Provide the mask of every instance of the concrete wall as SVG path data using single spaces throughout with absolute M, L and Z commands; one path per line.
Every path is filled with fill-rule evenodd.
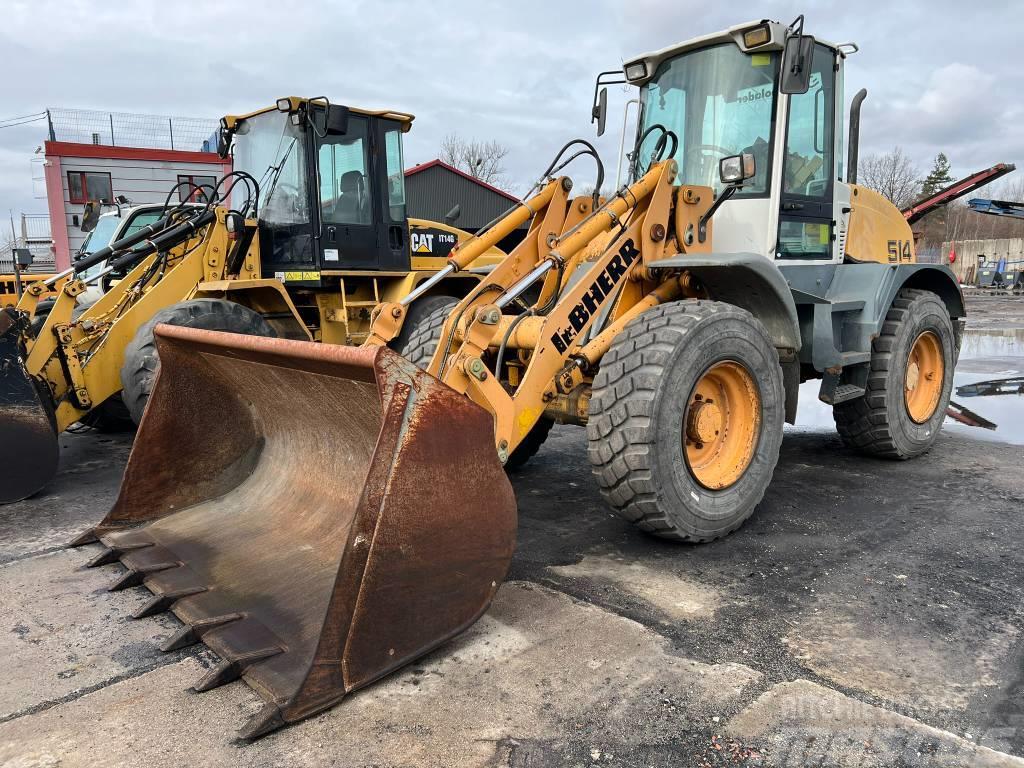
M 1024 262 L 1024 238 L 1006 238 L 1000 239 L 949 241 L 943 242 L 941 253 L 948 254 L 951 247 L 955 247 L 956 257 L 956 262 L 950 266 L 960 280 L 964 280 L 971 267 L 976 267 L 978 263 L 978 257 L 984 255 L 987 264 L 995 264 L 1001 258 L 1006 258 L 1008 262 Z
M 45 178 L 57 269 L 65 269 L 70 263 L 70 257 L 82 244 L 86 236 L 79 228 L 85 204 L 70 203 L 67 173 L 77 171 L 110 173 L 113 196 L 124 195 L 134 204 L 162 203 L 180 175 L 199 175 L 219 178 L 231 170 L 231 165 L 212 153 L 188 152 L 46 142 L 46 157 Z M 171 200 L 177 201 L 177 194 Z

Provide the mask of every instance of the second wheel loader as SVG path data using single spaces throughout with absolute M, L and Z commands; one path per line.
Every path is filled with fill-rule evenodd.
M 159 363 L 152 330 L 158 323 L 334 344 L 358 344 L 368 336 L 372 308 L 404 296 L 442 269 L 451 246 L 470 235 L 445 224 L 406 217 L 401 140 L 414 118 L 403 112 L 365 110 L 290 96 L 263 110 L 221 120 L 220 152 L 232 155 L 234 170 L 213 187 L 189 188 L 182 197 L 205 202 L 169 205 L 181 184 L 171 190 L 165 204 L 126 213 L 133 217 L 118 240 L 79 258 L 70 269 L 43 282 L 32 283 L 15 307 L 0 307 L 0 503 L 20 500 L 46 486 L 58 467 L 58 435 L 77 421 L 104 429 L 140 421 Z M 430 285 L 428 301 L 456 301 L 480 281 L 478 273 L 466 271 Z M 504 253 L 496 248 L 481 253 L 478 267 L 495 263 Z M 59 292 L 44 318 L 39 303 L 51 286 Z M 404 336 L 393 343 L 401 350 Z
M 917 263 L 911 231 L 901 213 L 881 196 L 855 184 L 855 163 L 843 168 L 842 76 L 847 56 L 857 49 L 804 35 L 801 20 L 792 26 L 756 21 L 631 59 L 617 79 L 638 87 L 642 106 L 628 182 L 607 198 L 571 196 L 572 182 L 558 172 L 576 157 L 600 159 L 587 141 L 567 144 L 526 200 L 492 228 L 453 250 L 444 269 L 408 296 L 378 308 L 365 345 L 353 350 L 158 325 L 155 338 L 165 361 L 113 510 L 77 542 L 103 544 L 94 564 L 120 562 L 128 569 L 115 586 L 146 585 L 153 598 L 142 614 L 169 609 L 186 625 L 167 647 L 202 641 L 223 659 L 197 686 L 200 691 L 242 676 L 267 702 L 241 732 L 249 739 L 322 710 L 464 630 L 486 609 L 509 565 L 515 537 L 516 501 L 502 467 L 526 462 L 554 422 L 585 425 L 592 473 L 610 507 L 647 532 L 678 541 L 703 542 L 728 534 L 753 514 L 778 462 L 784 421 L 795 419 L 800 381 L 820 379 L 820 399 L 832 405 L 843 441 L 868 454 L 905 460 L 929 450 L 941 426 L 952 380 L 964 303 L 948 267 Z M 479 254 L 525 220 L 529 235 L 460 301 L 417 314 L 433 281 L 464 272 Z M 386 346 L 403 334 L 417 341 L 408 351 L 422 371 Z M 593 113 L 603 126 L 606 99 L 600 96 Z M 856 148 L 856 118 L 848 141 Z

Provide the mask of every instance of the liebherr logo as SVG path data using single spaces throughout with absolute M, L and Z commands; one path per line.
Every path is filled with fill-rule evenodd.
M 564 353 L 597 311 L 601 303 L 613 290 L 615 286 L 640 254 L 632 239 L 627 239 L 590 286 L 579 302 L 569 313 L 567 326 L 555 332 L 550 339 L 559 353 Z

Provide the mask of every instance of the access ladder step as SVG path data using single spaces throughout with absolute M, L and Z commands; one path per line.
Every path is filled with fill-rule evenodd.
M 862 397 L 865 393 L 865 388 L 851 384 L 840 384 L 835 389 L 833 393 L 832 400 L 833 405 Z

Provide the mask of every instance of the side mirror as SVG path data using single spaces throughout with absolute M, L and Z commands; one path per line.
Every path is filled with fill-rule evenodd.
M 455 204 L 444 217 L 444 223 L 450 226 L 461 216 L 461 205 Z
M 33 257 L 29 248 L 14 248 L 13 251 L 15 262 L 19 268 L 28 268 L 33 262 Z
M 85 204 L 80 229 L 84 232 L 90 232 L 95 228 L 101 213 L 101 203 L 98 201 L 89 201 Z
M 605 132 L 607 112 L 607 88 L 601 88 L 598 95 L 596 102 L 592 108 L 592 122 L 597 122 L 597 136 L 602 136 Z
M 217 139 L 217 154 L 222 159 L 227 159 L 230 150 L 231 138 L 231 134 L 229 130 L 222 127 L 218 132 Z
M 756 173 L 756 164 L 754 155 L 750 152 L 722 158 L 719 165 L 719 175 L 723 184 L 732 185 L 740 185 L 746 180 L 754 177 Z
M 782 69 L 780 83 L 780 92 L 787 94 L 802 94 L 807 92 L 809 88 L 813 54 L 815 42 L 814 36 L 801 35 L 789 36 L 786 41 L 782 62 Z
M 333 104 L 328 106 L 325 118 L 325 133 L 332 135 L 343 135 L 347 133 L 349 110 L 347 107 Z
M 226 214 L 225 219 L 225 229 L 227 232 L 229 240 L 236 240 L 240 239 L 245 229 L 245 219 L 243 215 L 233 211 Z

